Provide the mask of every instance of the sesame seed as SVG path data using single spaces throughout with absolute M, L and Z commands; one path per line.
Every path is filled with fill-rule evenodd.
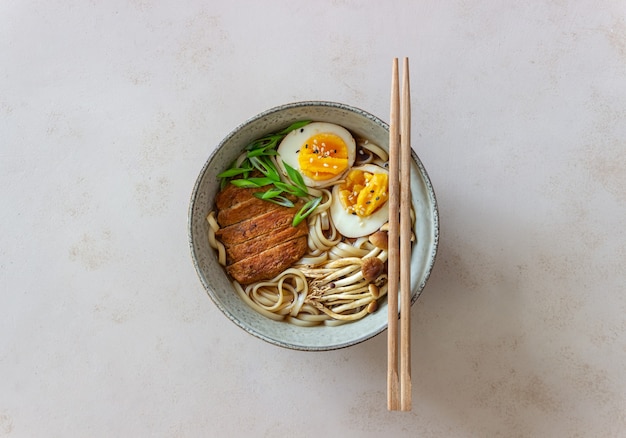
M 314 159 L 311 157 L 309 160 L 310 163 L 313 163 Z

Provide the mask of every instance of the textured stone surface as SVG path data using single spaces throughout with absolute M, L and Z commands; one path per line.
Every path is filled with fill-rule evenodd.
M 626 429 L 626 299 L 624 277 L 626 262 L 626 5 L 615 1 L 423 1 L 359 2 L 350 0 L 237 2 L 147 1 L 82 2 L 25 0 L 0 4 L 0 437 L 64 436 L 193 437 L 199 436 L 492 437 L 620 437 Z M 247 334 L 223 315 L 207 295 L 192 263 L 187 235 L 189 200 L 198 174 L 221 140 L 238 125 L 263 111 L 290 102 L 317 100 L 347 103 L 388 121 L 391 57 L 411 57 L 413 144 L 436 189 L 441 225 L 438 258 L 427 285 L 413 307 L 413 411 L 395 414 L 386 411 L 386 334 L 349 348 L 315 353 L 280 348 Z

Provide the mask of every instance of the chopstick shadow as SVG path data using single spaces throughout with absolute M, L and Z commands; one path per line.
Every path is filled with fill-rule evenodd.
M 415 405 L 418 409 L 420 403 L 435 403 L 446 416 L 450 425 L 455 424 L 462 432 L 487 436 L 507 435 L 514 431 L 524 436 L 529 433 L 518 408 L 522 405 L 537 405 L 549 411 L 554 403 L 546 388 L 532 370 L 531 355 L 526 351 L 527 339 L 521 318 L 519 271 L 525 269 L 503 254 L 487 254 L 453 233 L 446 234 L 444 229 L 441 238 L 437 263 L 426 288 L 412 310 L 412 377 Z
M 411 430 L 445 436 L 451 433 L 474 436 L 533 436 L 533 421 L 528 418 L 534 414 L 538 421 L 549 421 L 554 415 L 563 415 L 563 409 L 548 376 L 542 375 L 541 366 L 533 362 L 536 356 L 530 350 L 533 341 L 525 331 L 523 282 L 530 274 L 522 256 L 505 247 L 490 251 L 494 244 L 478 245 L 454 231 L 468 228 L 461 223 L 446 223 L 444 211 L 437 259 L 427 285 L 412 309 L 411 321 L 413 406 L 412 412 L 401 417 L 393 417 L 394 424 Z M 388 421 L 385 398 L 386 357 L 380 353 L 386 351 L 387 331 L 355 350 L 365 360 L 371 360 L 374 350 L 377 357 L 376 379 L 382 379 L 383 391 L 379 391 L 375 421 L 382 422 Z M 506 218 L 510 223 L 505 227 L 520 231 L 524 227 L 513 218 Z M 488 223 L 481 229 L 476 229 L 474 236 L 489 236 Z M 469 204 L 464 215 L 475 213 L 478 217 L 485 212 L 473 211 Z
M 453 230 L 468 230 L 460 221 L 447 229 L 443 222 L 437 261 L 428 284 L 412 310 L 412 373 L 414 409 L 435 404 L 453 430 L 474 436 L 533 436 L 534 421 L 529 418 L 549 421 L 553 416 L 562 414 L 562 408 L 548 377 L 543 375 L 531 349 L 534 341 L 527 332 L 528 314 L 524 312 L 528 295 L 524 289 L 530 270 L 523 255 L 516 253 L 515 246 L 495 243 L 496 239 L 489 239 L 492 224 L 483 223 L 465 236 Z M 502 212 L 498 212 L 499 219 L 505 218 L 505 228 L 524 233 L 524 224 Z M 472 211 L 472 206 L 466 205 L 465 214 L 476 214 L 479 218 L 484 212 Z M 484 243 L 475 236 L 482 236 Z M 470 221 L 480 225 L 482 221 Z

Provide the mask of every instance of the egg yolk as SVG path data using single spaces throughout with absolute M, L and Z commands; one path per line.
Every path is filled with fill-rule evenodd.
M 339 193 L 340 199 L 344 207 L 348 213 L 362 217 L 366 217 L 372 214 L 385 204 L 388 198 L 388 175 L 385 173 L 372 173 L 361 170 L 352 170 L 348 174 L 344 183 L 340 184 Z
M 323 181 L 334 177 L 340 174 L 346 170 L 348 166 L 348 147 L 341 137 L 335 134 L 329 133 L 321 133 L 313 136 L 307 140 L 299 150 L 298 159 L 301 172 L 308 177 L 317 181 Z

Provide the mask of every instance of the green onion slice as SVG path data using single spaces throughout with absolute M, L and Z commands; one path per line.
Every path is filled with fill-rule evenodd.
M 239 168 L 232 168 L 228 169 L 221 173 L 216 176 L 219 178 L 230 178 L 234 176 L 240 175 L 244 173 L 248 172 L 252 170 L 252 167 L 241 167 Z
M 283 164 L 286 170 L 289 177 L 294 183 L 298 187 L 308 195 L 308 191 L 305 184 L 301 174 L 295 169 L 289 165 L 284 161 L 283 160 Z
M 249 179 L 235 179 L 229 182 L 237 187 L 244 188 L 254 188 L 263 187 L 252 181 Z
M 269 186 L 267 191 L 253 193 L 255 197 L 286 207 L 294 207 L 294 203 L 282 194 L 287 194 L 299 197 L 308 196 L 309 192 L 300 173 L 283 161 L 283 165 L 292 184 L 285 182 L 281 179 L 281 174 L 277 168 L 274 157 L 278 155 L 277 146 L 287 134 L 310 123 L 310 119 L 296 122 L 278 132 L 266 135 L 249 143 L 245 148 L 246 152 L 245 158 L 240 163 L 238 168 L 235 163 L 229 168 L 216 176 L 221 179 L 220 183 L 222 190 L 228 182 L 240 188 L 257 188 Z M 293 219 L 293 226 L 297 225 L 314 211 L 321 201 L 320 197 L 308 201 Z M 249 177 L 250 172 L 258 171 L 264 176 L 260 177 Z
M 308 201 L 294 217 L 292 222 L 292 226 L 296 226 L 309 216 L 318 206 L 322 199 L 322 197 L 318 197 L 312 199 Z
M 256 157 L 250 157 L 249 160 L 254 167 L 254 168 L 258 170 L 273 181 L 280 181 L 280 176 L 278 171 L 274 165 L 270 158 L 260 156 Z
M 263 198 L 264 193 L 263 193 L 258 192 L 253 194 L 256 198 L 262 199 L 269 202 L 272 202 L 279 205 L 290 208 L 294 206 L 293 202 L 281 195 L 276 196 L 268 198 Z
M 270 189 L 265 192 L 260 193 L 260 199 L 267 200 L 277 197 L 283 193 L 283 191 L 279 189 Z
M 274 185 L 278 188 L 288 193 L 299 197 L 303 197 L 308 195 L 308 192 L 303 190 L 298 187 L 282 182 L 274 182 Z

